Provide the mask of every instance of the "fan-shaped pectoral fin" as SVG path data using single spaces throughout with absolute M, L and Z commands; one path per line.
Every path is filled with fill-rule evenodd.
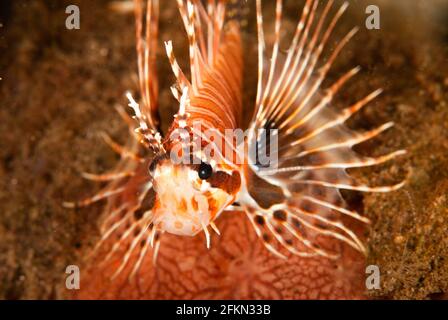
M 311 257 L 322 256 L 333 259 L 338 257 L 338 255 L 323 249 L 310 238 L 305 225 L 290 212 L 281 210 L 274 211 L 270 210 L 264 210 L 260 208 L 256 211 L 252 208 L 246 208 L 246 213 L 257 235 L 268 250 L 276 256 L 285 259 L 290 255 L 302 257 Z

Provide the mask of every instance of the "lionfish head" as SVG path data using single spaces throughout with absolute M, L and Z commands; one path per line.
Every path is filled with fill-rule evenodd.
M 165 153 L 154 158 L 148 168 L 153 179 L 153 187 L 156 195 L 153 210 L 153 224 L 160 230 L 174 234 L 192 236 L 201 231 L 207 232 L 207 227 L 211 225 L 215 229 L 213 222 L 226 207 L 234 202 L 241 185 L 240 173 L 224 165 L 218 164 L 213 161 L 208 162 L 197 159 L 191 163 L 174 163 L 169 155 Z

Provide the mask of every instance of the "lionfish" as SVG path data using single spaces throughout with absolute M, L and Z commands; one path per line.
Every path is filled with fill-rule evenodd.
M 370 220 L 349 209 L 339 191 L 346 190 L 369 192 L 390 192 L 403 186 L 404 182 L 390 186 L 371 187 L 358 182 L 347 173 L 346 169 L 378 165 L 406 152 L 402 150 L 375 158 L 362 156 L 351 148 L 372 138 L 393 126 L 392 121 L 367 132 L 355 132 L 344 124 L 350 117 L 378 96 L 382 90 L 377 90 L 341 111 L 332 107 L 333 98 L 345 83 L 360 71 L 359 66 L 351 69 L 326 88 L 322 88 L 322 83 L 342 49 L 357 32 L 355 27 L 336 43 L 324 60 L 323 55 L 338 21 L 348 6 L 347 2 L 333 10 L 334 1 L 330 0 L 319 10 L 318 0 L 306 0 L 287 51 L 281 50 L 282 0 L 276 0 L 273 44 L 268 55 L 265 41 L 261 0 L 256 0 L 256 15 L 258 48 L 258 79 L 254 111 L 244 139 L 229 139 L 225 131 L 242 129 L 242 113 L 243 56 L 240 21 L 227 13 L 235 8 L 235 1 L 215 0 L 176 0 L 188 38 L 190 78 L 182 71 L 174 55 L 172 41 L 165 42 L 165 50 L 177 82 L 170 88 L 180 107 L 164 137 L 159 129 L 156 59 L 159 12 L 158 0 L 135 0 L 136 32 L 140 103 L 127 93 L 134 120 L 120 107 L 118 112 L 128 124 L 133 139 L 128 146 L 121 146 L 105 134 L 104 139 L 122 157 L 115 172 L 98 175 L 83 173 L 84 177 L 98 181 L 109 181 L 108 185 L 96 195 L 78 203 L 66 203 L 68 207 L 85 206 L 103 199 L 107 199 L 101 237 L 94 251 L 111 238 L 115 239 L 105 259 L 109 258 L 121 248 L 126 251 L 116 273 L 120 273 L 134 256 L 131 275 L 137 273 L 149 249 L 155 261 L 164 232 L 185 236 L 194 236 L 203 231 L 209 248 L 211 230 L 219 234 L 215 221 L 222 214 L 245 213 L 260 240 L 269 251 L 280 258 L 296 255 L 304 258 L 319 256 L 335 259 L 339 254 L 320 244 L 321 236 L 341 241 L 362 253 L 367 251 L 355 232 L 343 222 L 353 219 L 368 224 Z M 250 150 L 266 150 L 275 139 L 277 148 L 271 152 L 275 159 L 266 169 Z M 173 154 L 191 161 L 173 162 Z M 216 133 L 213 140 L 205 133 L 208 129 Z M 260 133 L 270 130 L 275 133 L 270 138 Z M 212 146 L 213 152 L 205 152 Z

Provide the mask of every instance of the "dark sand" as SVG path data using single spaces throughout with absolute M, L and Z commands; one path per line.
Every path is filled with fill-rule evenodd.
M 64 209 L 60 204 L 65 200 L 80 199 L 93 193 L 100 187 L 79 177 L 79 171 L 103 172 L 113 167 L 118 158 L 100 139 L 99 132 L 106 131 L 123 144 L 128 137 L 126 127 L 114 110 L 114 104 L 126 105 L 124 91 L 136 88 L 133 16 L 111 13 L 107 6 L 109 1 L 25 1 L 2 1 L 0 11 L 4 24 L 0 31 L 0 97 L 0 299 L 46 299 L 66 297 L 65 268 L 82 260 L 85 250 L 91 246 L 98 234 L 96 223 L 101 212 L 102 204 L 78 211 Z M 368 291 L 367 296 L 383 298 L 439 299 L 448 298 L 448 153 L 448 42 L 447 15 L 448 9 L 442 0 L 424 1 L 375 1 L 355 1 L 337 31 L 338 36 L 354 25 L 361 25 L 361 31 L 339 58 L 331 74 L 329 81 L 345 70 L 358 64 L 364 69 L 336 99 L 337 105 L 343 106 L 360 98 L 379 87 L 386 91 L 349 123 L 354 128 L 366 130 L 388 121 L 394 121 L 396 126 L 378 138 L 357 148 L 362 153 L 372 155 L 384 154 L 405 147 L 409 154 L 387 165 L 371 169 L 353 171 L 361 180 L 372 185 L 393 183 L 409 175 L 408 184 L 402 190 L 387 194 L 348 194 L 349 201 L 373 221 L 367 236 L 368 253 L 367 263 L 379 265 L 381 272 L 381 289 Z M 161 40 L 173 40 L 180 61 L 185 40 L 177 11 L 162 1 Z M 160 95 L 164 128 L 168 125 L 170 116 L 178 108 L 168 89 L 173 80 L 164 55 L 160 49 Z M 382 25 L 380 31 L 369 31 L 364 28 L 364 11 L 366 4 L 378 3 L 382 11 Z M 65 6 L 76 3 L 81 8 L 81 30 L 72 31 L 65 29 Z M 250 48 L 246 53 L 253 56 L 247 68 L 247 73 L 254 74 L 255 50 Z M 248 29 L 247 44 L 254 41 L 253 28 Z M 251 105 L 252 88 L 246 95 L 246 105 Z M 288 9 L 292 24 L 295 19 L 294 11 Z

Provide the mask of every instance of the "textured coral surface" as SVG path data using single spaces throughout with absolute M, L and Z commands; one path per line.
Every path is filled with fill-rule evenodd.
M 187 239 L 164 234 L 156 267 L 152 266 L 152 257 L 149 253 L 143 263 L 142 269 L 129 281 L 127 275 L 131 269 L 133 258 L 122 274 L 111 280 L 124 254 L 119 254 L 106 263 L 88 263 L 83 287 L 77 294 L 77 298 L 116 298 L 187 299 L 293 299 L 362 298 L 363 286 L 361 279 L 363 268 L 363 259 L 354 251 L 344 247 L 342 259 L 336 262 L 325 259 L 301 259 L 293 256 L 287 261 L 278 258 L 269 253 L 261 243 L 246 216 L 235 212 L 229 212 L 219 220 L 218 226 L 222 234 L 222 237 L 212 236 L 212 250 L 206 250 L 204 236 Z
M 328 82 L 358 63 L 363 70 L 336 99 L 336 105 L 343 107 L 379 87 L 385 92 L 349 123 L 354 129 L 367 130 L 392 119 L 397 126 L 378 138 L 357 148 L 362 154 L 377 155 L 406 147 L 408 154 L 391 164 L 377 168 L 353 172 L 360 180 L 376 185 L 397 181 L 409 175 L 409 182 L 403 190 L 388 194 L 346 194 L 349 204 L 370 218 L 372 223 L 365 233 L 368 252 L 367 260 L 344 247 L 339 261 L 291 259 L 286 262 L 270 256 L 257 239 L 245 217 L 237 213 L 225 214 L 217 221 L 223 236 L 212 238 L 212 250 L 206 250 L 202 234 L 194 239 L 169 236 L 163 239 L 157 270 L 152 268 L 148 257 L 139 276 L 129 282 L 121 277 L 110 283 L 114 260 L 105 266 L 85 264 L 85 255 L 98 239 L 98 224 L 102 203 L 77 211 L 64 209 L 60 204 L 65 200 L 79 199 L 94 193 L 101 186 L 82 180 L 79 171 L 102 172 L 114 167 L 118 157 L 101 142 L 99 132 L 106 131 L 123 144 L 128 136 L 127 129 L 112 107 L 116 104 L 125 105 L 124 91 L 136 88 L 133 17 L 110 12 L 107 1 L 24 1 L 2 1 L 0 11 L 3 21 L 0 30 L 0 97 L 0 298 L 13 299 L 35 298 L 40 299 L 73 297 L 65 288 L 65 266 L 72 264 L 81 265 L 81 289 L 77 297 L 130 298 L 404 298 L 447 298 L 448 290 L 448 200 L 446 196 L 448 188 L 448 78 L 447 17 L 441 14 L 447 11 L 443 0 L 406 2 L 378 0 L 354 2 L 337 30 L 335 39 L 354 25 L 362 26 L 359 33 L 339 58 Z M 161 16 L 161 40 L 173 40 L 176 54 L 185 66 L 185 38 L 176 8 L 163 0 Z M 253 18 L 250 14 L 246 36 L 246 68 L 245 107 L 253 104 L 256 55 Z M 173 79 L 162 49 L 159 61 L 162 114 L 164 129 L 177 106 L 168 89 Z M 369 31 L 364 28 L 365 7 L 374 2 L 381 8 L 381 30 Z M 381 271 L 381 289 L 365 290 L 365 262 L 378 265 Z M 81 30 L 68 30 L 64 27 L 67 4 L 78 4 L 81 10 Z M 293 29 L 300 6 L 294 1 L 286 1 L 287 29 Z M 266 21 L 272 26 L 272 16 L 267 11 Z

